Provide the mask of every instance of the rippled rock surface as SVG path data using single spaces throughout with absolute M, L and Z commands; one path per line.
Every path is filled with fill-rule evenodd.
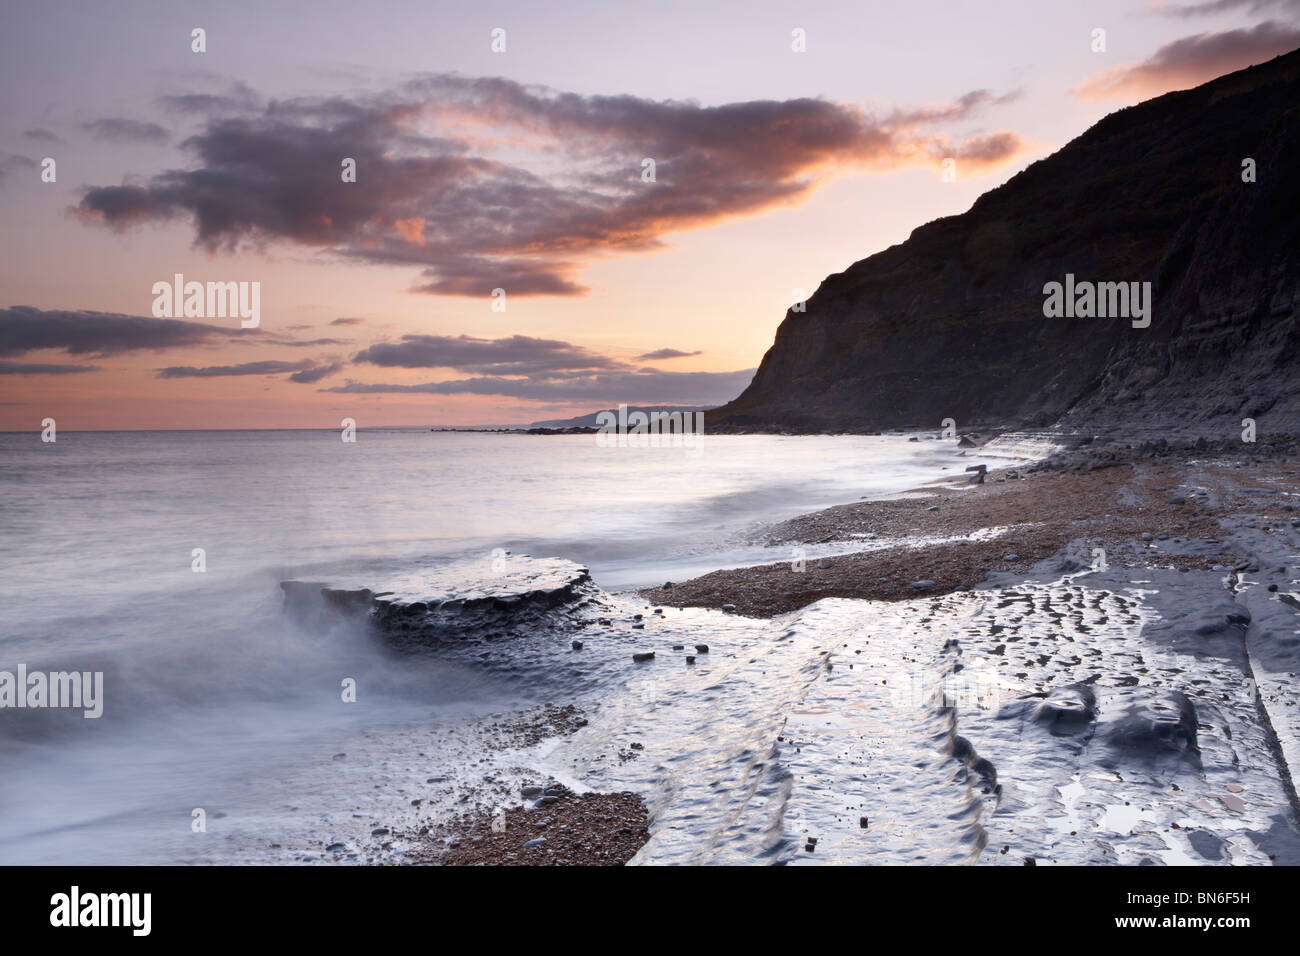
M 404 798 L 420 792 L 424 812 L 451 813 L 487 770 L 495 781 L 554 779 L 577 791 L 637 792 L 647 801 L 650 838 L 632 862 L 714 864 L 1300 864 L 1293 790 L 1281 751 L 1294 746 L 1286 722 L 1295 693 L 1284 683 L 1295 610 L 1260 589 L 1237 601 L 1219 573 L 1132 569 L 1096 572 L 1058 561 L 976 591 L 890 602 L 826 599 L 785 617 L 765 621 L 709 609 L 656 607 L 631 595 L 602 593 L 578 564 L 516 556 L 494 570 L 487 561 L 371 582 L 284 582 L 287 607 L 310 616 L 360 615 L 392 642 L 431 650 L 450 663 L 493 676 L 527 699 L 576 705 L 586 716 L 580 730 L 493 756 L 465 746 L 394 757 L 388 785 Z M 1265 648 L 1276 688 L 1262 679 Z
M 582 664 L 609 657 L 591 726 L 552 752 L 547 759 L 592 787 L 644 792 L 652 815 L 650 839 L 636 863 L 927 864 L 1174 864 L 1300 862 L 1288 779 L 1277 763 L 1276 740 L 1245 677 L 1248 664 L 1239 622 L 1226 621 L 1198 634 L 1185 609 L 1214 604 L 1213 575 L 1138 570 L 1105 574 L 1086 572 L 1050 580 L 905 602 L 822 601 L 784 619 L 759 621 L 703 610 L 671 611 L 633 643 L 661 651 L 654 662 L 634 668 L 624 662 L 628 644 L 589 643 Z M 712 651 L 702 663 L 687 666 L 672 646 L 706 635 Z

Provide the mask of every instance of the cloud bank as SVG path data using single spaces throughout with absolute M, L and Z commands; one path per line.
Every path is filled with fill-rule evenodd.
M 938 130 L 1007 100 L 980 89 L 938 106 L 874 114 L 857 105 L 814 99 L 740 102 L 716 106 L 624 96 L 584 96 L 502 79 L 423 75 L 386 94 L 261 101 L 244 87 L 235 96 L 171 96 L 168 105 L 204 115 L 202 130 L 181 144 L 196 160 L 192 168 L 166 170 L 136 184 L 90 187 L 73 211 L 84 221 L 122 230 L 144 222 L 180 219 L 193 223 L 197 245 L 210 250 L 284 240 L 354 260 L 412 266 L 416 292 L 483 297 L 499 287 L 514 296 L 583 294 L 578 272 L 595 257 L 654 249 L 669 235 L 802 200 L 834 170 L 885 170 L 954 158 L 973 171 L 1013 160 L 1023 147 L 1015 133 L 997 132 L 954 142 Z M 356 161 L 355 183 L 342 180 L 345 159 Z
M 1105 71 L 1091 77 L 1072 92 L 1081 100 L 1138 99 L 1195 86 L 1221 75 L 1253 65 L 1300 47 L 1300 27 L 1267 20 L 1254 27 L 1199 34 L 1183 38 L 1160 47 L 1150 58 L 1142 62 Z
M 0 307 L 0 356 L 11 356 L 44 349 L 60 349 L 72 355 L 90 354 L 105 355 L 217 343 L 240 335 L 241 329 L 227 329 L 187 321 L 80 310 L 41 310 L 27 306 Z

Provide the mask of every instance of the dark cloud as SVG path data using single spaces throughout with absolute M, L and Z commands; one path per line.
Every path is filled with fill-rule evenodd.
M 16 154 L 8 154 L 0 153 L 0 185 L 4 184 L 11 175 L 34 169 L 38 164 L 32 158 Z
M 855 105 L 811 99 L 744 102 L 714 106 L 622 96 L 582 96 L 500 79 L 428 74 L 382 95 L 281 100 L 259 105 L 250 94 L 231 101 L 169 99 L 169 105 L 205 114 L 201 131 L 183 144 L 195 159 L 194 168 L 161 172 L 141 186 L 103 186 L 87 190 L 76 210 L 83 220 L 119 228 L 183 215 L 193 221 L 199 246 L 212 250 L 283 239 L 358 260 L 410 266 L 418 271 L 417 292 L 480 296 L 502 287 L 510 295 L 576 295 L 585 291 L 576 274 L 596 256 L 654 249 L 666 235 L 801 200 L 837 166 L 882 170 L 958 156 L 977 169 L 1012 159 L 1022 147 L 1018 136 L 1004 132 L 953 144 L 933 127 L 963 120 L 1008 98 L 976 90 L 949 104 L 877 115 Z M 346 156 L 357 163 L 357 182 L 342 183 L 339 166 Z M 642 158 L 656 161 L 656 182 L 642 182 Z
M 663 360 L 676 358 L 696 356 L 702 354 L 701 350 L 688 352 L 670 348 L 663 348 L 654 351 L 642 354 L 636 357 L 638 361 L 644 361 Z
M 26 138 L 39 142 L 54 144 L 59 144 L 63 142 L 56 134 L 49 130 L 41 128 L 27 129 L 23 134 Z
M 203 367 L 179 366 L 157 369 L 157 378 L 200 378 L 253 375 L 267 375 L 309 371 L 316 366 L 310 361 L 291 362 L 269 360 L 232 365 Z
M 343 364 L 336 362 L 302 370 L 290 375 L 288 380 L 296 383 L 311 384 L 337 372 L 342 369 Z
M 250 87 L 240 82 L 235 82 L 229 86 L 225 92 L 215 93 L 197 92 L 164 96 L 159 99 L 160 105 L 168 111 L 188 115 L 198 114 L 213 115 L 254 112 L 262 107 L 262 101 Z
M 962 161 L 965 166 L 975 165 L 977 168 L 1000 161 L 1004 157 L 1017 151 L 1019 147 L 1019 139 L 1012 133 L 996 133 L 985 136 L 972 137 L 957 145 L 948 144 L 946 140 L 938 139 L 930 147 L 933 155 L 937 157 L 951 157 Z
M 277 339 L 268 339 L 258 344 L 294 347 L 337 345 L 343 345 L 350 344 L 350 340 L 331 338 L 321 338 L 309 340 Z
M 333 325 L 356 325 L 363 324 L 366 320 L 363 318 L 345 317 L 341 317 L 333 320 L 328 324 Z
M 71 374 L 86 372 L 98 371 L 100 367 L 92 365 L 47 364 L 0 361 L 0 375 Z
M 577 372 L 626 368 L 626 364 L 567 342 L 533 338 L 519 335 L 493 340 L 464 336 L 405 335 L 399 343 L 378 343 L 356 354 L 352 360 L 387 367 L 418 368 L 446 368 L 479 375 L 535 375 L 544 373 Z
M 567 377 L 545 380 L 484 377 L 409 385 L 350 383 L 321 391 L 354 394 L 370 394 L 487 395 L 556 403 L 718 405 L 735 397 L 751 382 L 755 369 L 728 372 L 700 372 L 678 373 L 644 370 Z
M 219 342 L 247 332 L 240 329 L 229 329 L 181 320 L 88 311 L 40 310 L 26 305 L 0 309 L 0 356 L 17 355 L 43 349 L 60 349 L 75 355 L 86 354 L 109 355 L 142 350 L 157 350 Z
M 145 187 L 125 185 L 92 190 L 72 212 L 84 221 L 102 221 L 119 231 L 134 224 L 154 220 L 165 220 L 176 214 L 176 210 L 164 200 L 160 200 L 154 192 Z M 86 203 L 93 194 L 93 211 Z
M 170 141 L 171 135 L 165 128 L 155 123 L 138 121 L 125 118 L 103 118 L 83 123 L 82 128 L 97 138 L 106 141 L 122 143 L 136 143 L 150 145 L 161 145 Z
M 1022 91 L 1016 90 L 1000 95 L 984 89 L 969 92 L 951 103 L 928 107 L 895 110 L 888 118 L 887 125 L 911 129 L 918 125 L 951 121 L 963 119 L 987 107 L 1006 105 L 1020 98 Z
M 1161 47 L 1147 61 L 1102 72 L 1090 78 L 1074 90 L 1076 97 L 1086 100 L 1121 98 L 1139 98 L 1195 86 L 1214 78 L 1266 60 L 1300 46 L 1300 28 L 1269 20 L 1254 27 L 1217 32 L 1209 32 L 1183 38 Z
M 1190 4 L 1166 4 L 1159 7 L 1154 11 L 1162 15 L 1183 18 L 1239 11 L 1251 14 L 1255 14 L 1278 9 L 1300 14 L 1300 0 L 1206 0 Z
M 474 377 L 416 384 L 362 383 L 351 381 L 324 391 L 357 394 L 487 395 L 550 403 L 595 402 L 641 404 L 719 404 L 737 396 L 751 380 L 754 371 L 677 373 L 639 367 L 568 342 L 517 335 L 498 339 L 459 336 L 407 335 L 400 342 L 375 344 L 354 356 L 354 362 L 401 368 L 451 369 Z M 650 356 L 671 357 L 695 354 L 663 348 Z

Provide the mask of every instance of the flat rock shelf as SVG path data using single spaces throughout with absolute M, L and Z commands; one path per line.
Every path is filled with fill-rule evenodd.
M 599 595 L 586 567 L 569 560 L 503 553 L 488 559 L 454 562 L 402 572 L 377 580 L 281 581 L 286 611 L 309 621 L 344 615 L 367 616 L 382 634 L 395 643 L 422 643 L 480 631 L 496 622 L 513 628 L 555 610 L 583 608 Z

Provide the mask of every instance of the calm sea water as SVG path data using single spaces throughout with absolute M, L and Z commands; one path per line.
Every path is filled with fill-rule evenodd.
M 418 728 L 434 717 L 508 706 L 519 694 L 511 682 L 443 661 L 392 661 L 352 633 L 308 633 L 284 620 L 278 583 L 287 578 L 364 575 L 457 559 L 489 557 L 493 549 L 569 558 L 589 565 L 597 584 L 615 591 L 728 565 L 785 559 L 754 544 L 751 532 L 765 522 L 865 496 L 904 490 L 961 468 L 950 444 L 893 437 L 707 436 L 699 453 L 679 448 L 600 448 L 592 437 L 437 433 L 413 430 L 362 431 L 350 445 L 334 431 L 242 432 L 59 433 L 57 444 L 43 444 L 37 434 L 0 434 L 0 669 L 104 671 L 104 716 L 94 720 L 69 711 L 0 711 L 0 862 L 127 862 L 184 859 L 193 807 L 270 805 L 301 815 L 371 786 L 366 774 L 326 783 L 294 770 L 296 761 L 340 739 L 379 728 Z M 354 708 L 337 707 L 340 672 L 358 677 L 371 692 Z M 206 572 L 191 570 L 196 547 L 204 550 Z

